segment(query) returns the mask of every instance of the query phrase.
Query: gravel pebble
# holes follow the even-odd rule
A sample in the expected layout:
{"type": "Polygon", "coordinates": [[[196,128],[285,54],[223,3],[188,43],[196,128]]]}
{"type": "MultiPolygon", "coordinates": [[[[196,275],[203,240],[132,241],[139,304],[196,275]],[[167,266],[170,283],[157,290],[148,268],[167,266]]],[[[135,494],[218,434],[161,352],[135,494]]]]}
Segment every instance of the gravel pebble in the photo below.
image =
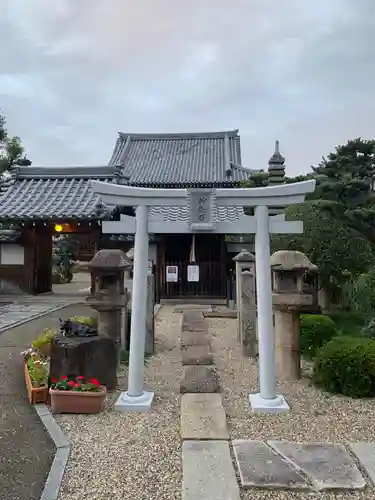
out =
{"type": "MultiPolygon", "coordinates": [[[[329,395],[312,386],[306,374],[310,366],[304,365],[304,377],[298,383],[279,383],[279,390],[287,399],[292,411],[282,414],[252,414],[248,401],[248,393],[259,391],[259,376],[257,362],[244,358],[236,338],[236,320],[225,318],[213,318],[208,320],[212,337],[212,346],[215,363],[219,373],[229,430],[231,439],[277,440],[306,442],[311,441],[335,442],[344,443],[350,441],[373,441],[375,434],[375,400],[355,400],[345,397],[329,395]]],[[[325,493],[321,494],[284,491],[269,491],[252,489],[242,493],[242,500],[284,500],[318,498],[322,500],[375,499],[375,490],[371,488],[361,492],[325,493]]]]}
{"type": "MultiPolygon", "coordinates": [[[[131,500],[172,500],[181,498],[180,404],[181,357],[179,333],[180,329],[181,315],[173,313],[173,307],[163,307],[156,319],[156,354],[148,359],[145,371],[145,385],[147,389],[155,391],[155,399],[150,414],[118,413],[112,410],[119,393],[109,394],[106,408],[101,414],[89,416],[81,415],[61,415],[56,417],[72,445],[72,451],[58,500],[107,500],[112,499],[131,500]]],[[[126,386],[127,373],[125,369],[120,379],[120,387],[124,390],[126,386]]]]}

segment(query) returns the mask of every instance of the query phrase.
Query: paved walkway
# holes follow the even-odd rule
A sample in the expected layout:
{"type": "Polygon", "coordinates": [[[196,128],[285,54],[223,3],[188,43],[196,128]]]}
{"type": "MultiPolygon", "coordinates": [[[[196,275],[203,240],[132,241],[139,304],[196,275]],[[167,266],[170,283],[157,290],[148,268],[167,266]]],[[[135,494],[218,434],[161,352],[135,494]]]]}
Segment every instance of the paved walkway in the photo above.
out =
{"type": "MultiPolygon", "coordinates": [[[[85,314],[84,306],[75,305],[50,313],[19,326],[9,329],[0,333],[0,500],[39,500],[54,454],[54,446],[47,435],[34,409],[27,400],[23,371],[23,360],[19,353],[46,328],[58,324],[58,317],[67,318],[72,315],[85,314]]],[[[25,318],[26,310],[21,308],[16,314],[17,306],[7,312],[8,326],[14,325],[21,317],[25,318]]],[[[31,306],[27,309],[30,319],[36,315],[54,308],[57,304],[44,305],[37,308],[31,306]]],[[[3,328],[5,328],[5,322],[3,317],[3,328]]]]}
{"type": "MultiPolygon", "coordinates": [[[[182,500],[240,500],[240,490],[252,489],[275,490],[296,490],[310,492],[318,492],[328,490],[345,491],[362,490],[375,484],[375,442],[367,443],[349,443],[345,445],[328,443],[305,443],[245,440],[231,441],[219,387],[219,381],[214,385],[207,385],[207,379],[214,369],[211,365],[215,359],[209,359],[210,337],[200,312],[191,310],[184,312],[182,324],[182,341],[183,385],[185,394],[181,394],[181,409],[182,467],[183,471],[182,500]],[[186,380],[192,378],[191,372],[195,372],[193,383],[188,384],[186,380]],[[197,377],[197,373],[203,370],[205,375],[197,377]],[[236,476],[238,471],[238,483],[236,476]]],[[[373,495],[373,489],[367,491],[373,495]]]]}

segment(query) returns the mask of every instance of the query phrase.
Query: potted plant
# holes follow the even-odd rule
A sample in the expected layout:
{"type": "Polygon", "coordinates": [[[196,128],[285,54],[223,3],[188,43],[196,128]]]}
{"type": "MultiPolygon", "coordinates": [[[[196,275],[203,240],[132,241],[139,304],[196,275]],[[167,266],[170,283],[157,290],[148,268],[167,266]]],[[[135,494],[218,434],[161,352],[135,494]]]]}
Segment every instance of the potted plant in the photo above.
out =
{"type": "Polygon", "coordinates": [[[28,394],[28,398],[31,404],[44,403],[48,401],[48,385],[49,365],[47,361],[43,359],[34,351],[30,348],[22,353],[25,361],[24,369],[25,381],[28,394]]]}
{"type": "Polygon", "coordinates": [[[66,376],[62,376],[60,380],[56,379],[52,379],[49,392],[51,400],[52,413],[71,413],[90,414],[99,413],[103,406],[106,396],[106,388],[100,384],[96,378],[86,379],[81,375],[75,379],[70,379],[66,376]]]}
{"type": "Polygon", "coordinates": [[[56,330],[51,328],[45,330],[42,335],[39,336],[36,340],[32,342],[32,347],[36,350],[40,352],[43,356],[48,357],[50,356],[51,350],[51,344],[53,339],[56,334],[56,330]]]}

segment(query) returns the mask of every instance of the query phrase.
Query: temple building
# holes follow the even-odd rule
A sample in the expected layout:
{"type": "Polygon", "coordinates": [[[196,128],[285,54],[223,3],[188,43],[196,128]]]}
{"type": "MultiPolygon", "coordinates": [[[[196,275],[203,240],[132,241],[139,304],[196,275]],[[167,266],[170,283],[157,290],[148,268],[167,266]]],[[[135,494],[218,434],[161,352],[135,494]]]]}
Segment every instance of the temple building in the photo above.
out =
{"type": "MultiPolygon", "coordinates": [[[[0,201],[0,292],[22,291],[33,295],[52,291],[52,241],[55,234],[74,233],[80,237],[79,257],[89,260],[99,248],[120,248],[127,250],[131,249],[134,235],[127,234],[115,235],[102,233],[103,220],[119,220],[121,214],[135,215],[131,207],[106,206],[91,189],[90,180],[99,180],[111,183],[142,187],[195,189],[200,188],[237,188],[258,170],[251,170],[242,166],[240,137],[237,129],[223,132],[168,134],[119,134],[109,164],[104,166],[64,167],[17,167],[12,170],[10,178],[1,186],[0,201]]],[[[158,299],[197,297],[222,298],[227,297],[227,278],[233,265],[231,258],[243,248],[253,249],[253,235],[212,234],[200,232],[196,233],[150,235],[149,264],[154,271],[158,299]],[[189,279],[188,266],[193,263],[199,264],[199,281],[189,279]],[[177,269],[173,279],[168,279],[169,269],[177,269]]],[[[150,215],[159,217],[166,225],[176,221],[186,222],[189,216],[187,207],[151,207],[150,215]]],[[[280,155],[278,143],[269,164],[270,182],[281,183],[285,175],[284,158],[280,155]]],[[[237,221],[244,213],[241,207],[218,207],[215,217],[219,221],[237,221]]]]}

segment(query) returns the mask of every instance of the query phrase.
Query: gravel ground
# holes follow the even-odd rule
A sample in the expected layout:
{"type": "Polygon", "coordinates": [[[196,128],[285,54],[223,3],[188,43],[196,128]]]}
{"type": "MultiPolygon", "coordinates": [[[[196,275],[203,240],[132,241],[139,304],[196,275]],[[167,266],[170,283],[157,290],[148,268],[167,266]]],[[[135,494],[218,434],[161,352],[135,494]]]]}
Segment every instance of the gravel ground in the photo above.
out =
{"type": "MultiPolygon", "coordinates": [[[[209,319],[210,328],[212,335],[212,346],[216,365],[220,375],[223,397],[231,439],[273,439],[304,442],[313,441],[333,441],[343,443],[350,441],[373,441],[375,434],[375,400],[357,400],[325,394],[312,386],[307,376],[297,383],[280,383],[279,390],[287,399],[291,407],[290,413],[272,415],[252,414],[248,401],[248,392],[259,392],[259,380],[257,363],[243,357],[236,336],[236,320],[224,318],[220,319],[209,319]]],[[[330,493],[316,494],[252,490],[242,493],[242,500],[261,500],[272,499],[277,500],[291,499],[305,500],[315,498],[324,500],[375,499],[375,491],[371,489],[365,492],[351,493],[330,493]]],[[[305,366],[305,374],[309,367],[305,366]]]]}
{"type": "MultiPolygon", "coordinates": [[[[155,399],[150,413],[145,415],[134,413],[117,413],[113,411],[113,405],[119,393],[109,395],[106,409],[99,415],[94,416],[74,415],[55,416],[72,444],[72,451],[58,500],[106,500],[115,499],[128,500],[172,500],[181,498],[180,415],[180,402],[179,391],[181,375],[180,343],[179,338],[181,315],[173,313],[173,307],[163,307],[156,320],[156,354],[148,360],[145,372],[146,388],[155,391],[155,399]]],[[[120,380],[120,388],[126,389],[126,369],[120,380]]]]}

